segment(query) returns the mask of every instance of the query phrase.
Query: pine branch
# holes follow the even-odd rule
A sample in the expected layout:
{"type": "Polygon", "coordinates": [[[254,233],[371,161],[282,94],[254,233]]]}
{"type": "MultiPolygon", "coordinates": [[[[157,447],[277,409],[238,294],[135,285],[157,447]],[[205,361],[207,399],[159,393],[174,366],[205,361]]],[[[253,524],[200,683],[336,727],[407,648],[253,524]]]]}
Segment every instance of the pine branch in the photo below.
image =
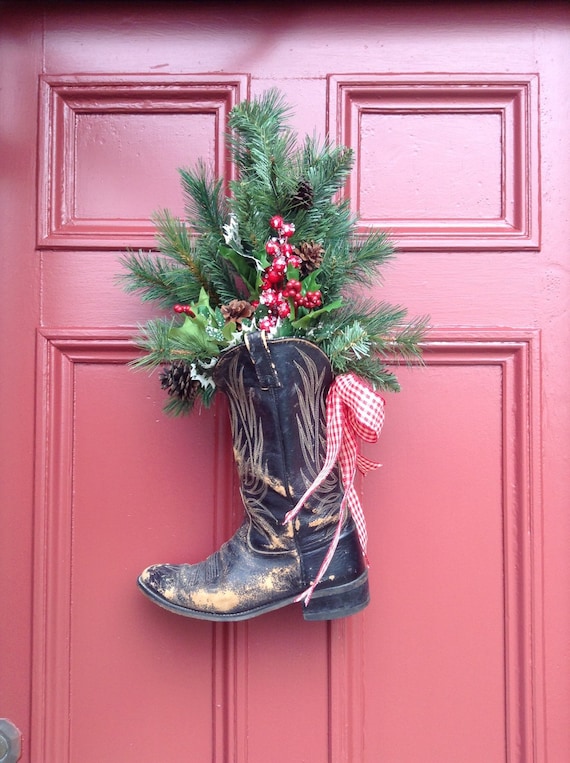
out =
{"type": "Polygon", "coordinates": [[[403,325],[407,312],[405,308],[385,302],[378,302],[372,298],[350,297],[337,312],[330,322],[331,328],[335,331],[353,321],[360,323],[372,338],[389,337],[403,325]]]}
{"type": "Polygon", "coordinates": [[[146,354],[135,359],[130,364],[135,368],[154,368],[162,364],[172,360],[172,342],[170,332],[174,325],[174,321],[168,321],[164,319],[155,319],[149,321],[143,326],[139,326],[139,333],[135,338],[135,342],[138,347],[144,350],[146,354]]]}
{"type": "Polygon", "coordinates": [[[316,137],[307,137],[304,144],[299,153],[298,166],[298,173],[300,177],[306,178],[311,185],[314,194],[313,206],[319,208],[323,203],[330,204],[333,196],[345,185],[354,164],[354,155],[352,150],[342,146],[333,146],[329,139],[320,144],[316,137]]]}
{"type": "Polygon", "coordinates": [[[410,321],[407,316],[407,310],[400,305],[391,305],[385,302],[377,302],[373,299],[360,299],[356,298],[346,307],[340,309],[335,319],[340,325],[355,320],[366,330],[370,339],[373,354],[378,354],[391,359],[400,358],[409,361],[421,358],[421,348],[420,344],[426,333],[428,322],[427,317],[420,317],[410,321]]]}
{"type": "Polygon", "coordinates": [[[259,99],[240,103],[232,110],[229,120],[229,127],[233,132],[229,137],[229,143],[235,164],[243,178],[255,177],[264,185],[275,181],[275,167],[282,167],[293,151],[295,138],[287,123],[291,111],[282,94],[276,89],[270,89],[259,99]]]}
{"type": "Polygon", "coordinates": [[[269,235],[268,220],[277,212],[286,208],[296,181],[293,169],[295,163],[296,137],[289,127],[287,121],[290,110],[280,93],[275,89],[268,91],[260,100],[241,103],[232,110],[228,124],[232,132],[228,138],[234,161],[239,171],[239,179],[231,184],[232,198],[231,203],[232,211],[239,219],[243,237],[251,249],[255,250],[262,246],[269,235]]]}
{"type": "Polygon", "coordinates": [[[212,337],[205,331],[196,331],[192,332],[184,331],[174,320],[159,318],[147,322],[144,326],[139,327],[139,334],[135,339],[137,346],[144,350],[146,354],[135,359],[131,364],[135,367],[154,367],[175,360],[182,360],[191,363],[202,360],[208,361],[219,352],[218,340],[212,337]]]}
{"type": "Polygon", "coordinates": [[[155,235],[159,249],[166,256],[187,267],[194,268],[192,256],[192,245],[185,225],[179,218],[172,216],[168,210],[159,210],[152,215],[152,220],[155,226],[156,231],[155,235]]]}
{"type": "Polygon", "coordinates": [[[204,162],[198,161],[195,172],[185,168],[179,169],[185,202],[185,210],[187,217],[191,222],[192,227],[197,234],[210,236],[215,240],[221,240],[226,213],[222,179],[214,179],[208,171],[204,162]]]}
{"type": "Polygon", "coordinates": [[[396,392],[400,391],[400,385],[394,373],[388,370],[384,364],[372,354],[371,356],[356,359],[350,363],[348,370],[366,380],[377,390],[396,392]]]}
{"type": "Polygon", "coordinates": [[[185,209],[192,226],[197,235],[196,241],[192,250],[192,263],[199,273],[201,285],[209,295],[213,307],[243,296],[235,272],[229,262],[219,254],[220,247],[224,244],[223,229],[226,218],[226,202],[223,196],[223,182],[210,177],[204,162],[199,162],[195,172],[187,169],[180,170],[185,200],[185,209]]]}
{"type": "Polygon", "coordinates": [[[353,154],[349,149],[334,146],[327,140],[321,145],[314,137],[305,139],[304,144],[297,150],[288,163],[285,186],[286,192],[283,209],[295,224],[297,241],[312,240],[318,241],[327,247],[331,242],[352,237],[354,225],[347,202],[333,202],[333,197],[345,183],[353,164],[353,154]],[[296,201],[296,191],[301,181],[310,188],[311,202],[306,208],[299,207],[296,201]]]}
{"type": "Polygon", "coordinates": [[[171,359],[176,359],[185,361],[191,363],[200,360],[210,360],[212,356],[218,353],[219,349],[216,345],[216,341],[208,336],[205,332],[192,334],[182,332],[174,332],[170,339],[170,345],[171,349],[170,354],[171,359]]]}
{"type": "Polygon", "coordinates": [[[189,400],[180,398],[175,396],[169,396],[163,407],[163,410],[166,415],[173,417],[177,417],[187,415],[192,412],[196,403],[196,399],[195,397],[189,400]]]}
{"type": "Polygon", "coordinates": [[[177,300],[185,303],[197,300],[201,288],[211,295],[213,300],[217,300],[217,295],[201,267],[185,225],[180,219],[172,216],[168,210],[163,210],[154,214],[152,218],[157,230],[156,239],[161,252],[182,265],[185,269],[177,269],[172,271],[172,275],[166,278],[176,292],[177,300]],[[184,298],[178,293],[178,289],[184,289],[184,298]],[[184,272],[187,276],[183,283],[180,277],[184,272]]]}
{"type": "Polygon", "coordinates": [[[336,332],[326,340],[320,342],[321,349],[328,355],[333,369],[337,374],[354,373],[366,380],[378,389],[398,391],[399,386],[394,374],[386,369],[384,363],[374,352],[374,343],[366,329],[357,321],[353,321],[351,324],[338,328],[336,332]]]}
{"type": "MultiPolygon", "coordinates": [[[[137,291],[142,292],[141,297],[143,301],[158,301],[163,307],[170,307],[178,301],[177,294],[173,292],[172,280],[174,271],[170,262],[166,259],[141,252],[136,253],[132,252],[120,258],[121,265],[129,272],[119,275],[118,279],[123,283],[125,290],[129,293],[137,291]]],[[[185,274],[183,270],[179,268],[180,275],[185,274]]]]}
{"type": "Polygon", "coordinates": [[[350,259],[346,266],[346,286],[350,283],[365,283],[371,285],[378,281],[380,268],[394,256],[394,248],[384,232],[371,232],[366,238],[353,241],[350,247],[350,259]]]}
{"type": "Polygon", "coordinates": [[[233,268],[229,262],[219,255],[219,243],[214,244],[205,237],[196,242],[196,258],[199,262],[202,271],[210,283],[210,302],[213,307],[229,302],[234,299],[239,299],[243,296],[237,276],[233,268]]]}
{"type": "Polygon", "coordinates": [[[407,313],[404,308],[368,300],[353,303],[338,310],[327,321],[314,329],[310,338],[327,354],[336,373],[347,373],[351,371],[365,378],[378,388],[395,390],[397,386],[394,374],[385,369],[383,359],[393,361],[399,358],[408,361],[421,358],[420,342],[425,333],[427,323],[426,319],[417,319],[410,323],[405,323],[407,313]]]}
{"type": "Polygon", "coordinates": [[[336,330],[328,331],[328,336],[319,336],[317,331],[312,338],[319,343],[324,351],[328,356],[334,368],[340,373],[344,373],[352,361],[367,356],[370,352],[370,336],[366,330],[359,321],[355,320],[349,324],[337,325],[336,330]]]}
{"type": "Polygon", "coordinates": [[[387,342],[386,355],[396,355],[407,361],[422,361],[422,353],[421,342],[425,337],[428,325],[428,317],[420,317],[405,325],[387,342]]]}
{"type": "Polygon", "coordinates": [[[394,249],[384,234],[374,232],[362,240],[355,239],[353,235],[352,224],[346,217],[342,222],[343,227],[334,232],[338,234],[325,240],[325,253],[321,267],[321,273],[319,281],[321,289],[327,300],[333,300],[344,293],[354,285],[374,285],[381,282],[381,267],[394,256],[394,249]]]}

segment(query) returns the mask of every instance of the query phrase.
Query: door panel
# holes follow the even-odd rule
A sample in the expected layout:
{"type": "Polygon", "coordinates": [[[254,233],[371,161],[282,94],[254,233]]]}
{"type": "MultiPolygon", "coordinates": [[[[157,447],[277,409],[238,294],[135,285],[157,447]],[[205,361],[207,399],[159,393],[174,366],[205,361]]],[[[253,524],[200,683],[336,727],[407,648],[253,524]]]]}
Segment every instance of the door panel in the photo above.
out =
{"type": "Polygon", "coordinates": [[[22,728],[26,763],[266,762],[355,763],[560,763],[570,758],[570,698],[564,669],[570,640],[568,546],[568,347],[570,158],[564,148],[570,120],[567,78],[570,13],[564,6],[444,5],[375,8],[318,3],[307,9],[225,4],[133,10],[91,9],[9,13],[2,32],[2,327],[2,511],[0,596],[11,623],[1,627],[0,712],[22,728]],[[181,619],[152,606],[136,592],[135,576],[149,563],[202,559],[230,535],[241,519],[225,402],[182,421],[165,418],[157,379],[132,370],[134,327],[154,313],[115,284],[122,250],[153,247],[151,212],[165,206],[182,213],[176,168],[205,156],[220,176],[232,177],[223,139],[227,115],[233,105],[274,85],[282,90],[294,109],[293,124],[300,132],[325,134],[354,148],[357,164],[345,191],[364,226],[390,229],[400,251],[373,294],[432,318],[423,364],[397,368],[403,392],[387,397],[387,420],[379,443],[363,451],[384,465],[359,484],[369,527],[372,603],[361,615],[330,623],[307,623],[296,606],[236,625],[181,619]]]}

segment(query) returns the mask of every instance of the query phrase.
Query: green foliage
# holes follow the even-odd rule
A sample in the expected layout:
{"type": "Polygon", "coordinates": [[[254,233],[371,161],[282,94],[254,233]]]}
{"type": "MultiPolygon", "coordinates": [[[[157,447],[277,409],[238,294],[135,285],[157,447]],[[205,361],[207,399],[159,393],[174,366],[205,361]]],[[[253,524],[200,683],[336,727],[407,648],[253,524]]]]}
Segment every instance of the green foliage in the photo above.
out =
{"type": "Polygon", "coordinates": [[[137,367],[153,367],[175,360],[182,360],[189,363],[196,361],[207,362],[217,355],[231,340],[236,329],[235,323],[225,321],[220,310],[210,306],[208,294],[202,289],[197,301],[189,306],[192,316],[185,315],[180,323],[161,318],[152,320],[142,327],[136,344],[147,352],[132,363],[137,367]]]}
{"type": "MultiPolygon", "coordinates": [[[[128,273],[119,275],[119,280],[124,283],[126,292],[140,291],[142,301],[158,301],[163,307],[170,307],[178,301],[177,294],[177,289],[173,288],[174,272],[171,263],[164,258],[140,253],[130,252],[120,259],[122,264],[128,273]]],[[[185,281],[187,277],[186,271],[180,269],[181,279],[185,281]]]]}
{"type": "MultiPolygon", "coordinates": [[[[348,199],[339,199],[355,161],[351,150],[308,136],[300,143],[288,124],[290,110],[282,95],[273,88],[257,99],[237,105],[230,114],[228,142],[237,176],[227,186],[221,178],[214,178],[203,161],[179,171],[187,220],[179,220],[164,209],[154,215],[159,253],[128,253],[122,261],[126,271],[122,278],[128,291],[139,291],[143,300],[155,300],[164,308],[187,306],[190,311],[173,318],[156,318],[142,327],[138,341],[146,354],[135,362],[137,366],[150,367],[181,360],[196,369],[202,403],[209,404],[215,391],[209,377],[218,352],[242,339],[242,331],[255,330],[269,309],[262,304],[246,319],[228,317],[228,306],[236,300],[255,305],[268,287],[262,280],[271,262],[264,245],[275,232],[268,221],[276,214],[295,226],[293,246],[305,242],[323,247],[319,262],[307,272],[288,266],[286,278],[302,281],[302,294],[320,291],[323,304],[307,307],[291,302],[291,316],[278,319],[273,336],[304,336],[320,346],[330,358],[335,373],[355,372],[380,389],[398,390],[398,381],[386,365],[396,359],[408,361],[421,357],[420,345],[427,321],[408,321],[405,309],[369,299],[353,299],[355,289],[379,284],[381,267],[395,255],[391,242],[384,233],[357,234],[357,221],[351,213],[348,199]]],[[[176,415],[189,410],[194,403],[170,398],[166,410],[176,415]]]]}
{"type": "MultiPolygon", "coordinates": [[[[186,415],[192,411],[196,403],[196,397],[189,400],[185,400],[175,397],[168,397],[163,409],[167,415],[175,417],[186,415]]],[[[207,408],[211,406],[215,393],[215,387],[201,388],[200,400],[201,404],[207,408]]]]}
{"type": "Polygon", "coordinates": [[[326,323],[322,322],[310,335],[311,340],[320,346],[330,359],[333,369],[338,373],[345,373],[351,371],[365,378],[377,388],[395,391],[399,389],[395,375],[384,367],[386,362],[408,361],[421,359],[420,343],[427,327],[427,319],[421,318],[411,322],[406,321],[407,312],[404,308],[383,303],[377,303],[372,300],[355,300],[350,307],[345,307],[338,311],[331,320],[326,323]]]}

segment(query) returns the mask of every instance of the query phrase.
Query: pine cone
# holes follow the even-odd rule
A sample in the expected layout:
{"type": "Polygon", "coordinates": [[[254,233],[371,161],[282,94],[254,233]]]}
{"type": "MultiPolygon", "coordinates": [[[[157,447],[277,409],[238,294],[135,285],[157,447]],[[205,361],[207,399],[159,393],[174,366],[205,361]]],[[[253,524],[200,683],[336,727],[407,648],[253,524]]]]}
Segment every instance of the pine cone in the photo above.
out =
{"type": "Polygon", "coordinates": [[[323,257],[325,251],[322,245],[312,241],[310,242],[302,242],[299,246],[294,248],[294,253],[300,258],[302,262],[300,270],[300,275],[305,276],[320,267],[323,257]]]}
{"type": "Polygon", "coordinates": [[[249,318],[254,314],[254,307],[246,300],[237,300],[233,299],[227,304],[220,307],[221,312],[226,322],[235,322],[237,330],[241,330],[241,320],[249,318]]]}
{"type": "Polygon", "coordinates": [[[292,196],[290,205],[292,209],[303,209],[308,210],[313,206],[314,192],[312,187],[308,180],[302,178],[298,183],[295,194],[292,196]]]}
{"type": "Polygon", "coordinates": [[[180,359],[171,363],[162,370],[159,376],[162,389],[166,390],[170,397],[174,397],[187,402],[192,402],[198,394],[200,386],[200,382],[191,378],[191,373],[189,365],[180,359]]]}

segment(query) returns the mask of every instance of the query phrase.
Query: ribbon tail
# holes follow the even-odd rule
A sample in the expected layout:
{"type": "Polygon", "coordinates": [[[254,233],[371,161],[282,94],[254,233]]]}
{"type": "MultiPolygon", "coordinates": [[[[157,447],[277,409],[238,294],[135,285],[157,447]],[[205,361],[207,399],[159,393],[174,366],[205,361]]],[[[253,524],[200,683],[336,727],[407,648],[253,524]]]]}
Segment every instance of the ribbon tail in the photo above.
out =
{"type": "Polygon", "coordinates": [[[330,467],[326,464],[310,486],[299,500],[293,509],[292,509],[286,514],[282,523],[284,525],[293,520],[300,511],[306,501],[311,495],[322,483],[326,478],[334,466],[334,462],[330,467]]]}
{"type": "Polygon", "coordinates": [[[346,513],[345,506],[346,501],[344,498],[339,513],[339,521],[336,528],[335,533],[325,556],[317,574],[307,589],[294,600],[297,602],[303,601],[305,606],[309,604],[314,591],[321,581],[332,560],[338,544],[344,519],[346,513]]]}
{"type": "Polygon", "coordinates": [[[334,382],[329,391],[327,402],[327,444],[324,465],[315,479],[299,500],[293,509],[288,512],[284,517],[283,524],[290,522],[300,511],[306,501],[324,481],[336,464],[341,444],[340,438],[331,438],[330,433],[341,415],[340,408],[340,401],[337,397],[334,382]]]}
{"type": "Polygon", "coordinates": [[[370,471],[380,468],[382,465],[379,463],[365,457],[359,454],[357,457],[357,467],[359,471],[362,475],[366,475],[370,471]]]}

